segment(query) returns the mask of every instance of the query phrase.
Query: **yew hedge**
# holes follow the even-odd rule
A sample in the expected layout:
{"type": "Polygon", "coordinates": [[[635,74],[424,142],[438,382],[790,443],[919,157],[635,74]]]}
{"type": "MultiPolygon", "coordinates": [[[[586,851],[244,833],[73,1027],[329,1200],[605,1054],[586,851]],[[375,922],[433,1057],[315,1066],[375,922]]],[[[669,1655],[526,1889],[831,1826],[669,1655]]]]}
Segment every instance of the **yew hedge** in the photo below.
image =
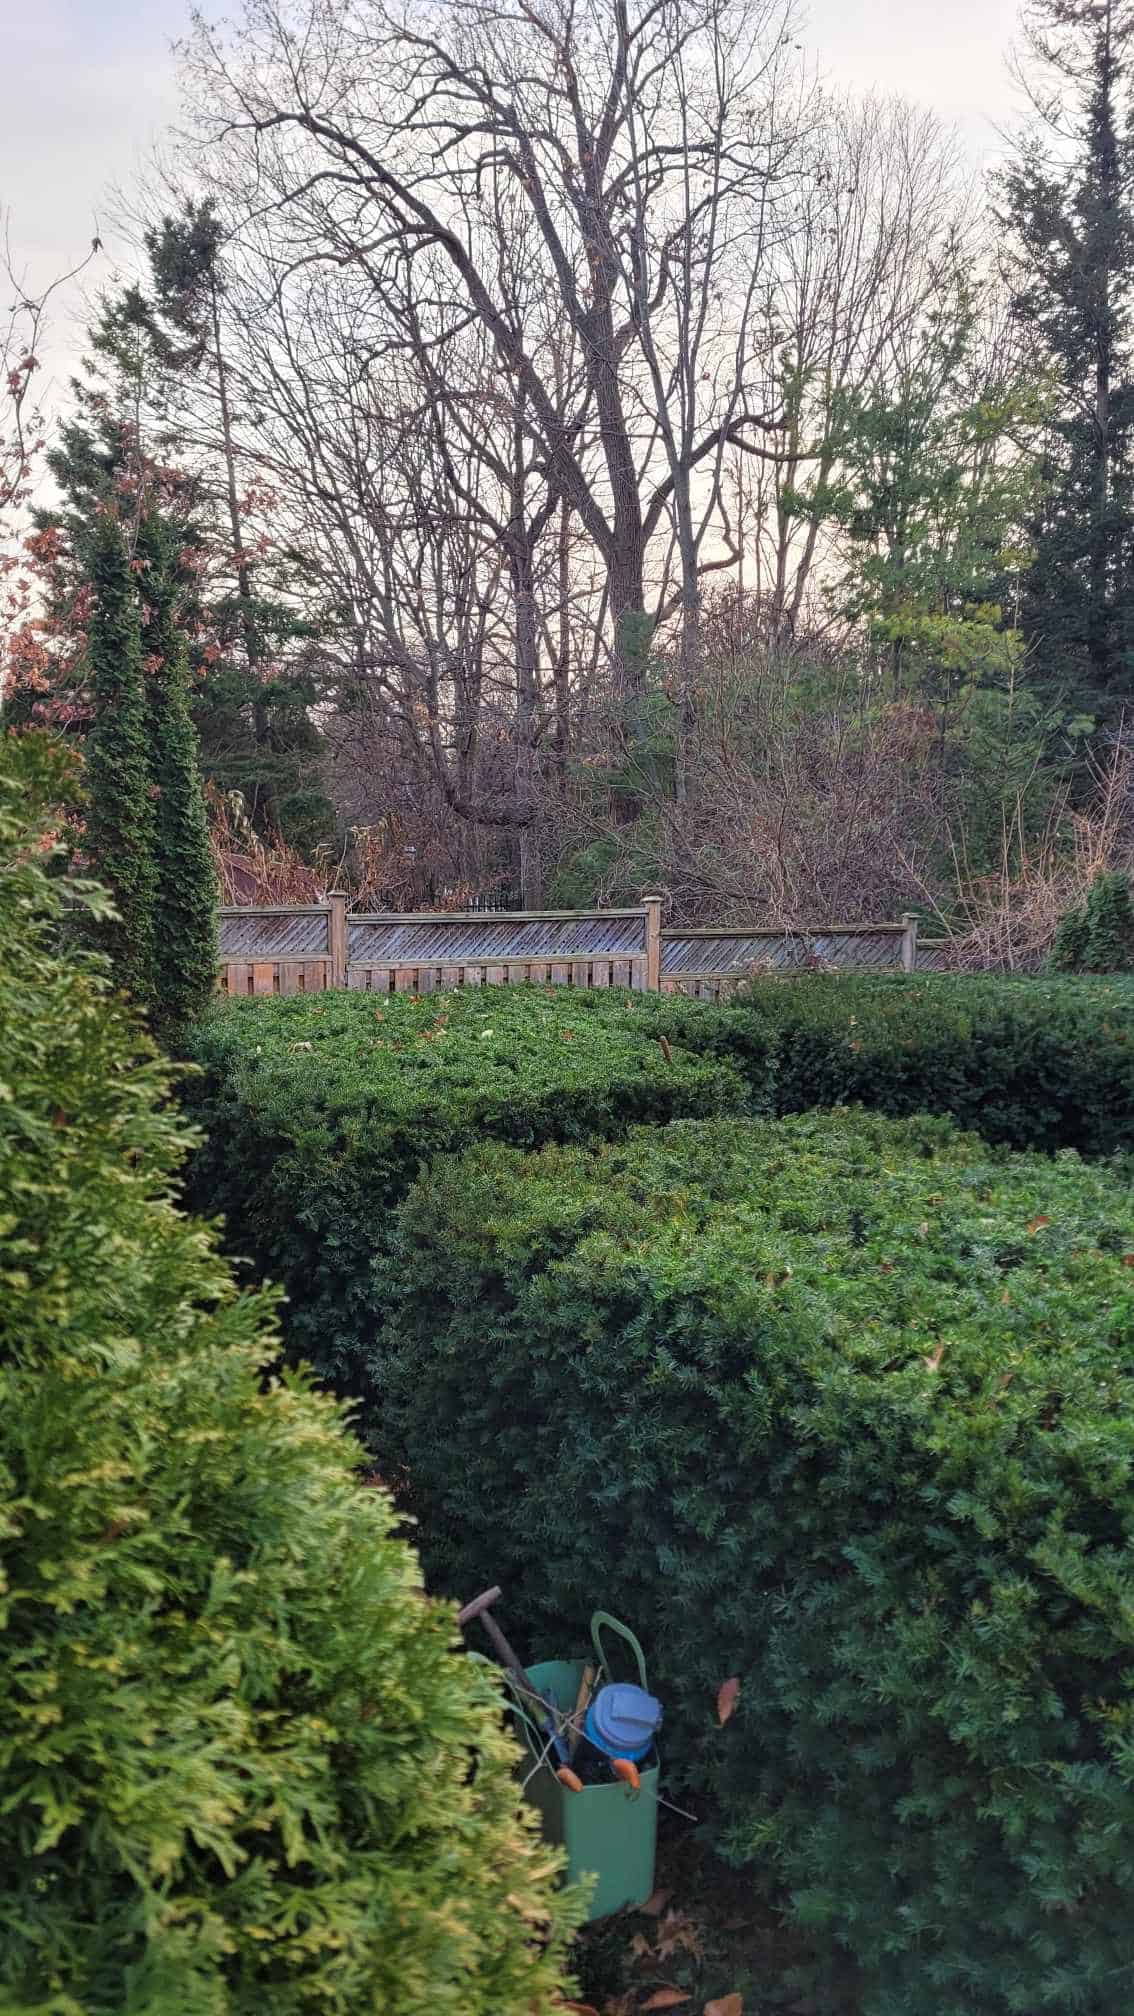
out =
{"type": "Polygon", "coordinates": [[[710,1039],[719,1054],[735,1056],[741,1067],[753,1024],[772,1059],[778,1112],[861,1103],[898,1116],[923,1111],[944,1112],[994,1143],[1052,1152],[1069,1147],[1096,1157],[1134,1149],[1134,984],[1122,980],[1058,978],[1016,980],[985,976],[812,976],[781,981],[759,980],[730,1008],[717,1012],[723,1023],[710,1039]]]}
{"type": "Polygon", "coordinates": [[[618,1137],[635,1125],[768,1106],[771,1096],[766,1039],[752,1022],[729,1043],[735,1063],[715,1055],[700,1003],[613,993],[502,987],[421,998],[340,993],[232,1003],[201,1023],[191,1049],[202,1074],[186,1083],[185,1098],[207,1136],[190,1169],[190,1194],[196,1209],[225,1217],[227,1246],[286,1289],[288,1345],[341,1393],[372,1399],[367,1373],[384,1314],[385,1289],[379,1270],[392,1212],[430,1159],[487,1137],[522,1146],[618,1137]]]}
{"type": "Polygon", "coordinates": [[[431,1574],[456,1595],[498,1579],[533,1650],[564,1649],[597,1601],[634,1620],[651,1645],[654,1679],[667,1704],[666,1759],[687,1804],[712,1821],[720,1848],[787,1900],[796,1917],[859,1961],[865,2016],[1033,2016],[1040,2010],[1121,2016],[1134,1985],[1134,1198],[1098,1164],[997,1153],[938,1118],[899,1122],[864,1113],[668,1126],[620,1144],[523,1154],[493,1143],[436,1162],[405,1200],[383,1278],[389,1318],[375,1370],[383,1397],[372,1427],[389,1474],[405,1475],[431,1574]],[[737,1712],[718,1727],[717,1690],[739,1679],[737,1712]]]}

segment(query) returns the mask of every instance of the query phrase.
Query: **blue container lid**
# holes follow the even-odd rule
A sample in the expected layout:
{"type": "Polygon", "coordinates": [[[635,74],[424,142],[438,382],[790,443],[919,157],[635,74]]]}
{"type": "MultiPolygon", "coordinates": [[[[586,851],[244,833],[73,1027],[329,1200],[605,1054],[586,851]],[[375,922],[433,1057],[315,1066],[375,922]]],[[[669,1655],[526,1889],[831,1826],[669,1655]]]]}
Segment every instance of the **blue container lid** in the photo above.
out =
{"type": "Polygon", "coordinates": [[[637,1761],[649,1751],[662,1720],[662,1704],[639,1686],[627,1683],[614,1683],[601,1688],[588,1709],[584,1724],[584,1734],[595,1747],[609,1756],[637,1761]]]}

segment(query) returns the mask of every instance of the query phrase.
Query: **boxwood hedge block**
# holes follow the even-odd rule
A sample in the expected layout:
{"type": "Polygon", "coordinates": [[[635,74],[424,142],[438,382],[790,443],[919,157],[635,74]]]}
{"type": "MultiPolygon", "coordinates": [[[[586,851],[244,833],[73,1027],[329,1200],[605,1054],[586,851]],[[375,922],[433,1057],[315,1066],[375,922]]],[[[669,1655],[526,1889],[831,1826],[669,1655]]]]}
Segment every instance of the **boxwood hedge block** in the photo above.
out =
{"type": "Polygon", "coordinates": [[[894,1115],[942,1111],[996,1143],[1052,1151],[1070,1147],[1096,1157],[1134,1149],[1134,984],[1122,981],[1056,978],[1011,980],[973,976],[924,976],[907,979],[870,976],[756,982],[732,1012],[737,1022],[753,1017],[774,1060],[777,1108],[781,1113],[860,1102],[894,1115]]]}
{"type": "Polygon", "coordinates": [[[385,1279],[390,1306],[378,1433],[390,1474],[405,1475],[431,1572],[456,1592],[499,1579],[533,1648],[561,1645],[598,1600],[635,1621],[650,1643],[653,1676],[667,1706],[666,1760],[727,1853],[788,1898],[797,1917],[859,1960],[866,2016],[990,2016],[1072,2010],[1122,2016],[1134,1991],[1134,1198],[1099,1165],[997,1153],[943,1121],[829,1113],[760,1123],[678,1124],[619,1144],[527,1154],[490,1144],[435,1164],[404,1203],[385,1279]],[[739,1678],[737,1713],[718,1727],[718,1688],[739,1678]]]}
{"type": "Polygon", "coordinates": [[[381,1328],[386,1290],[377,1270],[392,1211],[430,1158],[487,1137],[524,1146],[617,1137],[635,1125],[768,1105],[771,1097],[765,1038],[758,1024],[748,1022],[735,1039],[745,1074],[715,1054],[698,1003],[554,989],[502,987],[422,998],[340,994],[233,1003],[201,1024],[193,1050],[204,1074],[185,1088],[190,1107],[208,1132],[191,1170],[191,1195],[197,1209],[225,1215],[228,1245],[286,1288],[288,1344],[341,1392],[368,1399],[373,1342],[381,1328]],[[705,1055],[686,1048],[687,1034],[700,1039],[705,1055]]]}

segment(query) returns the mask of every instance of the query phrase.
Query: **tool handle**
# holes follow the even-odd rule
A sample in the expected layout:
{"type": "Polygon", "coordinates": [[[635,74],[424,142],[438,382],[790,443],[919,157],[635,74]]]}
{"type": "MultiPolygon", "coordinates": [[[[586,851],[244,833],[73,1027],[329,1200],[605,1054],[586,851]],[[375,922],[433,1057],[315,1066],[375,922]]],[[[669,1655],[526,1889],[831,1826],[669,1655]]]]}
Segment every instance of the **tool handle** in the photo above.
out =
{"type": "Polygon", "coordinates": [[[486,1611],[481,1614],[480,1619],[501,1661],[525,1690],[531,1691],[531,1685],[526,1672],[513,1648],[493,1617],[486,1611]]]}
{"type": "Polygon", "coordinates": [[[458,1611],[457,1621],[462,1628],[486,1610],[502,1596],[502,1589],[497,1585],[483,1592],[458,1611]]]}
{"type": "Polygon", "coordinates": [[[572,1725],[568,1736],[569,1758],[573,1758],[582,1734],[582,1720],[591,1698],[597,1673],[596,1667],[589,1662],[583,1668],[572,1718],[572,1725]]]}

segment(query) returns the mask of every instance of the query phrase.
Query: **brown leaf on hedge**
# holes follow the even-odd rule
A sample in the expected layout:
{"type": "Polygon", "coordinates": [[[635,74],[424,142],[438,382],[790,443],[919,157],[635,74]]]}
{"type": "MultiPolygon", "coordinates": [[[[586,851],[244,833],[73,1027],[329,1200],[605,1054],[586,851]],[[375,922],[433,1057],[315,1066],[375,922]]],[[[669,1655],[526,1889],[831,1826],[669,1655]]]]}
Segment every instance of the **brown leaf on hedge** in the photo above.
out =
{"type": "Polygon", "coordinates": [[[1039,1214],[1029,1221],[1027,1229],[1030,1235],[1034,1236],[1041,1229],[1050,1225],[1052,1221],[1047,1215],[1039,1214]]]}
{"type": "Polygon", "coordinates": [[[660,2010],[674,2008],[687,2004],[692,1998],[688,1992],[670,1987],[663,1987],[654,1992],[640,2005],[642,2010],[660,2010]]]}
{"type": "Polygon", "coordinates": [[[740,1679],[734,1675],[722,1683],[717,1694],[717,1706],[718,1726],[724,1726],[735,1711],[740,1689],[740,1679]]]}
{"type": "Polygon", "coordinates": [[[715,1999],[705,2004],[704,2016],[743,2016],[743,2005],[741,1996],[737,1993],[731,1993],[723,1997],[715,1999]]]}

